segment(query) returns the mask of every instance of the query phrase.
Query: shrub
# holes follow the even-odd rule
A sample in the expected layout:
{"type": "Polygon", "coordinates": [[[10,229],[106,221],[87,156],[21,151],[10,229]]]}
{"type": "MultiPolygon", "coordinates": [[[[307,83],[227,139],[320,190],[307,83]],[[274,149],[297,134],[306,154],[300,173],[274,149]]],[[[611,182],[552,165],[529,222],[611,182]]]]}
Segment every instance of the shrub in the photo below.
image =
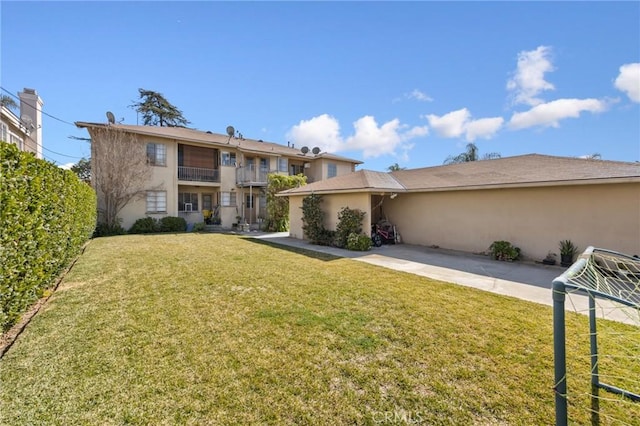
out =
{"type": "Polygon", "coordinates": [[[351,234],[362,234],[362,222],[366,213],[358,209],[351,209],[348,207],[343,207],[338,214],[338,223],[336,229],[336,238],[335,243],[337,247],[346,247],[348,238],[351,234]]]}
{"type": "Polygon", "coordinates": [[[520,256],[521,252],[520,248],[513,246],[510,242],[506,241],[494,241],[489,248],[492,258],[496,260],[508,261],[512,261],[517,260],[520,256]]]}
{"type": "Polygon", "coordinates": [[[150,217],[144,217],[146,218],[141,218],[137,220],[131,227],[128,232],[131,234],[141,234],[159,232],[159,225],[158,221],[154,218],[150,217]]]}
{"type": "Polygon", "coordinates": [[[335,239],[335,235],[336,235],[335,231],[329,230],[323,228],[317,233],[315,242],[313,241],[314,244],[324,246],[334,246],[335,239]]]}
{"type": "MultiPolygon", "coordinates": [[[[327,237],[324,226],[324,214],[320,206],[323,197],[317,194],[312,194],[312,195],[305,197],[302,204],[303,215],[302,219],[304,236],[314,244],[319,244],[319,241],[325,241],[327,237]]],[[[332,245],[333,241],[329,244],[322,244],[320,245],[332,245]]]]}
{"type": "Polygon", "coordinates": [[[186,231],[187,227],[186,220],[180,217],[167,216],[160,219],[159,224],[159,230],[162,232],[182,232],[186,231]]]}
{"type": "Polygon", "coordinates": [[[122,227],[119,221],[111,226],[108,224],[103,222],[97,223],[92,236],[94,238],[126,234],[126,230],[122,227]]]}
{"type": "Polygon", "coordinates": [[[205,222],[199,222],[194,224],[193,229],[194,232],[201,232],[205,230],[205,222]]]}
{"type": "Polygon", "coordinates": [[[96,195],[90,186],[83,182],[71,171],[62,169],[49,162],[36,158],[33,154],[19,151],[15,145],[0,141],[0,253],[0,329],[7,330],[17,321],[22,313],[43,294],[59,274],[79,252],[96,227],[96,195]]]}
{"type": "Polygon", "coordinates": [[[370,250],[372,246],[372,242],[371,238],[366,235],[362,234],[351,233],[347,239],[346,249],[354,251],[366,251],[370,250]]]}

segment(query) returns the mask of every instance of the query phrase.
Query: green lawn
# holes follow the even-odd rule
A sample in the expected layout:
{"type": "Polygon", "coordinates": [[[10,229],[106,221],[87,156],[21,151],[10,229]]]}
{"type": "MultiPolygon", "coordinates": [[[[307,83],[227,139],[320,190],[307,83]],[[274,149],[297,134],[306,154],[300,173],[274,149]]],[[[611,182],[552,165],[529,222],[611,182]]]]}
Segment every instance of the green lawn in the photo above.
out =
{"type": "MultiPolygon", "coordinates": [[[[372,424],[533,425],[554,423],[552,308],[344,259],[310,252],[280,248],[255,240],[219,234],[181,234],[177,235],[127,236],[94,239],[55,293],[0,362],[0,424],[16,425],[181,424],[306,424],[313,425],[372,424]]],[[[589,349],[584,337],[585,317],[568,315],[569,348],[589,349]]],[[[640,405],[603,404],[600,409],[620,419],[640,418],[640,405]]],[[[577,424],[589,424],[588,412],[575,410],[570,414],[577,424]]],[[[588,369],[588,359],[572,361],[572,368],[588,369]]],[[[613,325],[623,331],[634,330],[618,323],[613,325]]]]}

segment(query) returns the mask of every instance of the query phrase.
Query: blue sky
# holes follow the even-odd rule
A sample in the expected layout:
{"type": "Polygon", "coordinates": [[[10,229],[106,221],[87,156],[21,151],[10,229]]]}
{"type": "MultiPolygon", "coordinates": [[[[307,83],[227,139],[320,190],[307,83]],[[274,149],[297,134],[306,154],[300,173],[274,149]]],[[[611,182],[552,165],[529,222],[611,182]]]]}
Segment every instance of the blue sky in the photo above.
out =
{"type": "Polygon", "coordinates": [[[466,143],[475,142],[481,153],[498,152],[504,157],[532,153],[577,157],[597,153],[607,160],[640,161],[640,2],[17,2],[1,1],[1,83],[4,94],[35,88],[44,101],[43,116],[44,157],[59,164],[74,163],[90,152],[88,143],[68,138],[89,136],[69,123],[77,121],[106,122],[105,111],[112,111],[119,122],[136,125],[136,112],[128,106],[138,99],[138,88],[158,91],[180,109],[194,128],[221,133],[231,124],[248,138],[313,147],[363,161],[362,169],[385,170],[392,164],[413,168],[442,164],[447,157],[464,151],[466,143]]]}

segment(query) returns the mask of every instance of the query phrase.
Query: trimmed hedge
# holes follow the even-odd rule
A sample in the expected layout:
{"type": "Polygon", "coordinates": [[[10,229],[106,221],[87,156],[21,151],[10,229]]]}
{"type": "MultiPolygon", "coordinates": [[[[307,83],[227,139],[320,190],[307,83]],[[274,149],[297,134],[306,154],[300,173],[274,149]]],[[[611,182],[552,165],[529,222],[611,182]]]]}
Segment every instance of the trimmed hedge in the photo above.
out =
{"type": "Polygon", "coordinates": [[[5,331],[15,324],[23,312],[44,293],[63,269],[77,256],[85,242],[91,237],[96,225],[96,197],[92,188],[81,180],[71,171],[61,169],[53,164],[36,158],[33,154],[19,151],[15,145],[0,141],[0,330],[5,331]]]}

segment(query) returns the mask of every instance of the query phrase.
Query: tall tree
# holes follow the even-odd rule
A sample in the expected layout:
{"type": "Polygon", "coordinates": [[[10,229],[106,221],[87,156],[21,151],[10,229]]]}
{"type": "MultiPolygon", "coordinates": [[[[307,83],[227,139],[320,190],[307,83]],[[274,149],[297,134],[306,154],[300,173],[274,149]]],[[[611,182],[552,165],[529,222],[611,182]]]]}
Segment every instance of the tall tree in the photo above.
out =
{"type": "Polygon", "coordinates": [[[478,147],[473,143],[469,143],[466,147],[466,151],[462,153],[455,156],[450,156],[445,159],[444,164],[452,164],[491,159],[499,158],[502,156],[498,153],[487,153],[480,157],[478,147]]]}
{"type": "Polygon", "coordinates": [[[152,166],[148,164],[145,145],[137,140],[136,136],[112,127],[104,127],[102,128],[89,128],[92,144],[91,182],[98,197],[98,222],[106,225],[111,229],[119,225],[118,214],[132,200],[144,197],[146,193],[144,189],[156,189],[145,187],[152,174],[152,166]]]}
{"type": "Polygon", "coordinates": [[[133,103],[130,107],[134,108],[138,113],[142,114],[143,125],[176,127],[177,126],[185,126],[190,123],[183,115],[182,111],[173,105],[160,93],[153,91],[139,88],[139,101],[133,103]]]}
{"type": "Polygon", "coordinates": [[[87,183],[91,183],[91,160],[83,157],[75,164],[69,169],[74,172],[78,177],[78,178],[87,183]]]}
{"type": "Polygon", "coordinates": [[[387,168],[390,172],[404,170],[407,168],[403,167],[402,167],[396,162],[387,168]]]}
{"type": "Polygon", "coordinates": [[[11,109],[9,110],[14,110],[18,108],[18,105],[15,100],[11,97],[7,95],[0,95],[0,105],[5,106],[5,107],[11,109]]]}

